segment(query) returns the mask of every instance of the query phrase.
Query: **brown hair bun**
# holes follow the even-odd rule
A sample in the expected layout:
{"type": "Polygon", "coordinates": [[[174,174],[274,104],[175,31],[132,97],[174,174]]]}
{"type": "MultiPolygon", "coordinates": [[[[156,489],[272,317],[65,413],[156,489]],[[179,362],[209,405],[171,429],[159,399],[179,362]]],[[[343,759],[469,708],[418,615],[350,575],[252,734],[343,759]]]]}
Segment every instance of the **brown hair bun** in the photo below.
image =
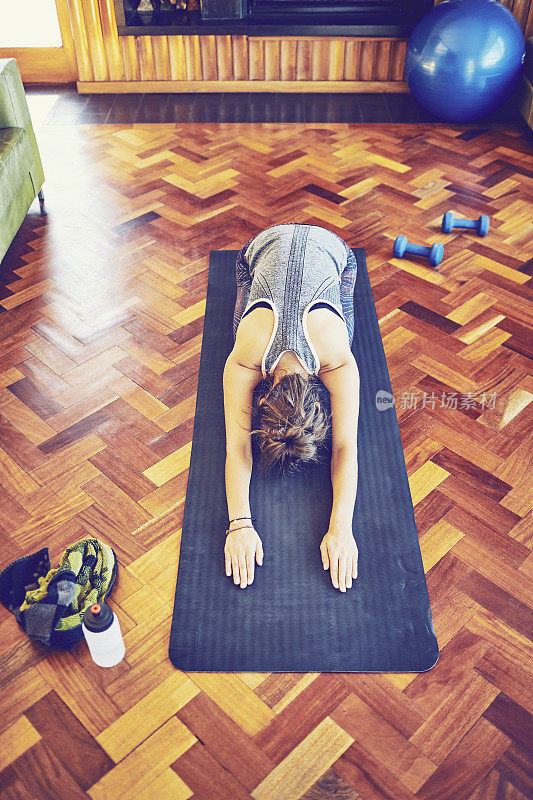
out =
{"type": "Polygon", "coordinates": [[[326,439],[329,430],[330,416],[324,412],[320,402],[319,389],[321,382],[316,376],[303,377],[298,373],[287,374],[274,386],[274,377],[270,375],[262,381],[257,401],[257,426],[251,433],[256,439],[261,455],[259,463],[259,470],[265,474],[277,466],[281,474],[294,471],[297,466],[306,462],[319,461],[319,445],[326,439]]]}

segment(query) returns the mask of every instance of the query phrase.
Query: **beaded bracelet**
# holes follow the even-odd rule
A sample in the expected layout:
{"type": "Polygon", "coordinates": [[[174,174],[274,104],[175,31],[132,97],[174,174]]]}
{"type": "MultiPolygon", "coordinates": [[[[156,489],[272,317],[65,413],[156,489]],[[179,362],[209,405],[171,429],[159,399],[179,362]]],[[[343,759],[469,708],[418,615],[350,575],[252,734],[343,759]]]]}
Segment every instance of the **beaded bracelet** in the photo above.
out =
{"type": "Polygon", "coordinates": [[[226,537],[229,533],[230,532],[237,531],[243,529],[252,528],[253,530],[253,526],[251,525],[246,525],[238,528],[232,529],[228,528],[226,531],[226,537]]]}
{"type": "Polygon", "coordinates": [[[255,518],[244,516],[246,517],[239,517],[229,521],[229,525],[230,524],[234,521],[236,521],[244,519],[249,519],[254,522],[255,520],[255,518]]]}

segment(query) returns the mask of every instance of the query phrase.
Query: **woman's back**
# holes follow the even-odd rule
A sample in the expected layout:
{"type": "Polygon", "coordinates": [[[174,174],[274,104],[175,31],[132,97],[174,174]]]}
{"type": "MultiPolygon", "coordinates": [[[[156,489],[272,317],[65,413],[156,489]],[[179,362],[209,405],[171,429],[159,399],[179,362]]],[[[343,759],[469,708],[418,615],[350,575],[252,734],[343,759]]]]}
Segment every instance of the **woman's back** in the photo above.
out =
{"type": "MultiPolygon", "coordinates": [[[[261,379],[261,371],[264,354],[273,333],[275,318],[271,307],[254,307],[244,315],[238,327],[234,350],[234,354],[243,365],[258,371],[258,380],[261,379]]],[[[330,307],[325,305],[321,307],[313,307],[307,316],[307,327],[310,340],[319,360],[318,375],[332,366],[332,362],[336,357],[343,343],[348,343],[348,332],[344,320],[330,307]]],[[[298,356],[293,350],[288,350],[288,359],[282,355],[279,362],[298,356]]]]}
{"type": "Polygon", "coordinates": [[[335,234],[317,226],[290,223],[276,226],[263,231],[250,241],[243,255],[251,279],[248,300],[238,328],[244,325],[245,335],[257,338],[258,350],[260,341],[262,352],[255,355],[264,377],[272,373],[285,353],[294,353],[307,373],[317,375],[327,354],[323,352],[328,343],[328,337],[348,339],[349,335],[341,301],[340,289],[342,272],[346,266],[349,247],[335,234]]]}

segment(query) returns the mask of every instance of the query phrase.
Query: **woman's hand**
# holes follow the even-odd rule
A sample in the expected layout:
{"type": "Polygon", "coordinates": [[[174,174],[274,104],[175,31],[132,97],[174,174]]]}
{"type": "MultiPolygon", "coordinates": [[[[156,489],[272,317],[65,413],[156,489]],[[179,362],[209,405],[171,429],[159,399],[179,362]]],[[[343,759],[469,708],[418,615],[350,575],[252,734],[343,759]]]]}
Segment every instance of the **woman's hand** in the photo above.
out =
{"type": "Polygon", "coordinates": [[[321,543],[320,548],[324,569],[331,569],[332,584],[343,592],[352,587],[352,578],[357,579],[358,557],[358,550],[351,526],[330,526],[321,543]]]}
{"type": "Polygon", "coordinates": [[[233,568],[234,584],[240,584],[242,589],[254,581],[254,561],[257,560],[258,565],[262,565],[263,559],[263,551],[262,542],[254,527],[246,527],[239,530],[230,530],[226,537],[226,541],[224,550],[225,556],[226,575],[231,576],[233,568]]]}

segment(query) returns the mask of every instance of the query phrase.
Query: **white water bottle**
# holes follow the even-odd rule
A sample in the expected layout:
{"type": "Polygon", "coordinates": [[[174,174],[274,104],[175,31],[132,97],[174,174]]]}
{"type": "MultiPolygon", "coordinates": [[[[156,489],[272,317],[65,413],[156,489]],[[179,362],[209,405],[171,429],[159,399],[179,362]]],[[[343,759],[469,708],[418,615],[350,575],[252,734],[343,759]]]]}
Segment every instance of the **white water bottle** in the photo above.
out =
{"type": "Polygon", "coordinates": [[[118,618],[106,603],[96,603],[87,608],[83,615],[82,626],[83,633],[93,660],[100,667],[112,667],[119,663],[125,655],[125,645],[122,636],[118,618]]]}

